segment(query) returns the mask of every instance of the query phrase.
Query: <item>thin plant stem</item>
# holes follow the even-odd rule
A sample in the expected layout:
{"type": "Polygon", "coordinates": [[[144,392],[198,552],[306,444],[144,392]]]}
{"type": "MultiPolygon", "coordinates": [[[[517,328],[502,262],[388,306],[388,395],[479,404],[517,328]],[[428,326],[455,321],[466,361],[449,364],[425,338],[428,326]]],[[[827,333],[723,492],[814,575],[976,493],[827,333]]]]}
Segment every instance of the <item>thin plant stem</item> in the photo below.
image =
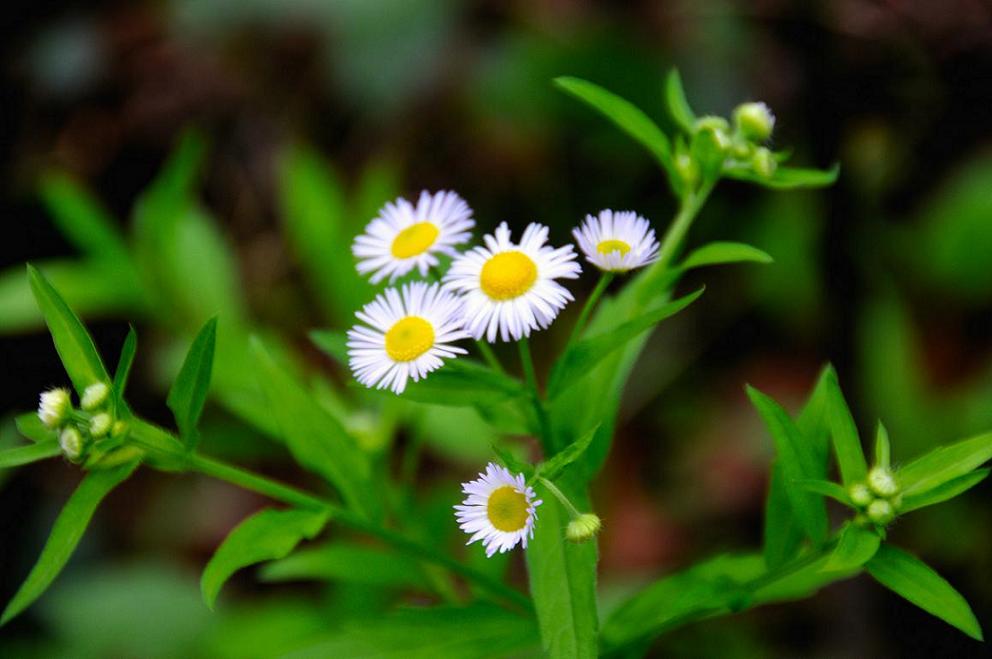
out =
{"type": "Polygon", "coordinates": [[[583,306],[566,345],[566,349],[579,339],[592,312],[600,298],[616,275],[612,272],[603,272],[599,280],[583,306]]]}
{"type": "Polygon", "coordinates": [[[678,253],[684,239],[695,218],[711,192],[716,182],[716,180],[704,182],[697,191],[689,193],[682,198],[678,212],[663,237],[659,250],[658,264],[661,269],[667,268],[678,253]]]}
{"type": "Polygon", "coordinates": [[[527,385],[530,390],[532,401],[537,418],[543,447],[547,451],[551,449],[551,441],[550,424],[545,406],[541,396],[528,338],[524,337],[517,342],[522,367],[527,385]]]}
{"type": "Polygon", "coordinates": [[[476,340],[476,346],[482,356],[489,366],[495,371],[501,374],[505,374],[505,370],[499,360],[492,348],[488,343],[483,340],[476,340]]]}
{"type": "Polygon", "coordinates": [[[581,514],[562,491],[552,482],[546,478],[542,477],[538,477],[538,481],[545,487],[559,500],[569,513],[571,518],[575,519],[581,516],[581,514]]]}

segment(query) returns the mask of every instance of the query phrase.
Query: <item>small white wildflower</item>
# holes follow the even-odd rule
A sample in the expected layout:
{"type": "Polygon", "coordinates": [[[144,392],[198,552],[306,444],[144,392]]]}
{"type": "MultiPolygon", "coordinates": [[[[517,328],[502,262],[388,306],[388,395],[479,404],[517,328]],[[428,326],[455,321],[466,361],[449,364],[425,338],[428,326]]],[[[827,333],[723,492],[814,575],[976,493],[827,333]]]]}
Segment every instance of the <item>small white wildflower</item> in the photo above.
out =
{"type": "Polygon", "coordinates": [[[489,462],[485,472],[479,474],[479,478],[463,484],[462,490],[467,496],[462,504],[454,506],[457,520],[461,529],[471,536],[466,545],[482,539],[487,557],[508,551],[519,543],[526,549],[529,538],[533,537],[537,506],[543,502],[535,499],[535,491],[526,485],[525,477],[520,474],[514,476],[508,469],[489,462]]]}
{"type": "Polygon", "coordinates": [[[659,248],[654,231],[646,219],[632,211],[623,211],[601,210],[597,217],[588,214],[583,225],[573,230],[573,235],[587,260],[601,270],[611,272],[625,272],[645,266],[657,260],[659,248]]]}

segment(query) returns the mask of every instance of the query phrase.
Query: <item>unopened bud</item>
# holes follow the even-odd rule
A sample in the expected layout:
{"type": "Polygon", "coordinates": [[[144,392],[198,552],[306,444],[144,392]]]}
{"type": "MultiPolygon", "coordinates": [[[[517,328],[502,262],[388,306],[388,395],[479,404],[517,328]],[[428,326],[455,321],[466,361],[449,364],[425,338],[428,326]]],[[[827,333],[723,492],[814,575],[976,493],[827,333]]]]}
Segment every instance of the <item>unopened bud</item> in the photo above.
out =
{"type": "Polygon", "coordinates": [[[102,406],[106,401],[110,391],[108,385],[102,382],[97,382],[89,386],[85,389],[81,399],[81,407],[87,411],[92,411],[102,406]]]}
{"type": "Polygon", "coordinates": [[[112,417],[106,413],[101,413],[92,417],[90,424],[90,434],[95,438],[100,438],[106,435],[111,429],[114,424],[112,417]]]}
{"type": "Polygon", "coordinates": [[[690,155],[683,153],[675,156],[674,163],[675,168],[682,180],[691,187],[695,185],[699,177],[699,169],[697,164],[690,155]]]}
{"type": "Polygon", "coordinates": [[[55,429],[61,426],[64,422],[68,413],[71,409],[71,399],[68,390],[61,388],[56,388],[43,392],[40,396],[40,402],[38,411],[38,415],[43,424],[48,428],[55,429]]]}
{"type": "Polygon", "coordinates": [[[73,427],[68,427],[61,432],[59,439],[60,447],[64,455],[71,461],[76,461],[82,456],[84,443],[83,438],[79,431],[73,427]]]}
{"type": "Polygon", "coordinates": [[[895,512],[893,507],[888,501],[881,499],[875,499],[869,506],[867,510],[868,518],[873,522],[880,525],[888,524],[894,518],[895,512]]]}
{"type": "Polygon", "coordinates": [[[111,434],[114,438],[120,438],[124,436],[128,431],[128,425],[126,421],[122,420],[119,420],[114,423],[112,427],[111,434]]]}
{"type": "Polygon", "coordinates": [[[762,142],[768,139],[772,133],[776,119],[766,104],[761,102],[750,102],[739,105],[734,112],[734,119],[736,130],[746,139],[756,142],[762,142]]]}
{"type": "Polygon", "coordinates": [[[863,508],[867,506],[872,502],[873,498],[872,494],[867,485],[860,483],[856,483],[850,487],[848,493],[852,503],[856,506],[863,508]]]}
{"type": "Polygon", "coordinates": [[[891,471],[883,467],[875,467],[868,473],[868,484],[872,491],[883,497],[890,497],[896,495],[899,491],[899,487],[891,471]]]}
{"type": "Polygon", "coordinates": [[[572,520],[568,525],[566,531],[566,537],[569,541],[578,543],[587,541],[595,536],[601,528],[602,524],[600,518],[596,515],[592,513],[584,513],[572,520]]]}
{"type": "Polygon", "coordinates": [[[755,172],[759,175],[766,178],[771,177],[777,167],[777,163],[771,151],[764,147],[759,147],[754,152],[751,159],[752,166],[755,172]]]}

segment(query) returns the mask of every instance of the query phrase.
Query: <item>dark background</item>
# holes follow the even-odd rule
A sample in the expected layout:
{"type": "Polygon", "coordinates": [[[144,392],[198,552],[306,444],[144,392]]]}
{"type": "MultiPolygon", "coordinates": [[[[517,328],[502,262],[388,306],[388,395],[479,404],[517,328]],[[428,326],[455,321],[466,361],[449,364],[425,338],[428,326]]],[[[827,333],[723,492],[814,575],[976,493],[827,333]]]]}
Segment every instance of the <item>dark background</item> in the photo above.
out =
{"type": "MultiPolygon", "coordinates": [[[[775,148],[793,147],[798,166],[842,165],[838,185],[822,191],[778,193],[722,182],[689,240],[730,239],[750,241],[776,258],[774,266],[734,266],[693,275],[708,286],[705,298],[656,334],[628,389],[625,418],[595,498],[606,523],[601,552],[605,599],[713,552],[758,547],[770,442],[742,391],[749,381],[795,409],[824,361],[835,363],[864,435],[882,418],[891,431],[896,461],[906,461],[929,447],[992,428],[992,157],[992,7],[977,0],[933,2],[592,2],[575,0],[514,2],[189,0],[176,2],[6,3],[3,8],[0,211],[2,225],[0,305],[0,412],[32,410],[39,390],[66,380],[48,337],[29,323],[5,321],[4,300],[26,262],[74,255],[37,198],[39,176],[55,168],[82,180],[126,227],[133,204],[187,126],[197,125],[211,142],[199,193],[234,253],[252,315],[302,346],[308,329],[322,324],[281,237],[275,163],[288,144],[309,143],[332,164],[347,189],[378,167],[409,197],[422,189],[454,188],[472,205],[482,229],[541,220],[560,243],[584,214],[605,207],[636,209],[663,229],[674,205],[650,157],[601,119],[553,89],[550,78],[564,73],[589,78],[636,102],[665,127],[661,83],[669,67],[678,66],[696,112],[727,115],[741,100],[765,100],[777,113],[775,148]]],[[[0,634],[10,656],[155,656],[238,656],[237,648],[211,620],[196,593],[197,571],[228,528],[260,502],[215,483],[143,471],[107,502],[66,574],[35,608],[0,634]],[[164,612],[144,634],[156,640],[133,648],[107,620],[129,606],[164,612]],[[109,601],[95,638],[79,611],[109,601]]],[[[654,646],[665,656],[988,656],[988,650],[862,577],[834,586],[802,604],[771,607],[681,630],[654,646]]],[[[992,618],[992,491],[986,482],[955,503],[922,511],[891,529],[893,537],[936,567],[965,595],[986,627],[992,618]]],[[[7,600],[25,575],[61,502],[79,477],[76,469],[55,461],[0,475],[0,599],[7,600]]],[[[132,319],[145,337],[131,395],[138,410],[167,423],[163,386],[152,365],[162,331],[154,320],[112,311],[93,315],[91,326],[104,354],[115,355],[132,319]]],[[[435,448],[422,467],[424,478],[452,481],[477,458],[435,448]]],[[[238,579],[235,598],[253,603],[281,590],[238,579]]],[[[252,456],[275,474],[294,472],[259,447],[252,456]]],[[[553,331],[537,339],[546,348],[565,337],[553,331]]]]}

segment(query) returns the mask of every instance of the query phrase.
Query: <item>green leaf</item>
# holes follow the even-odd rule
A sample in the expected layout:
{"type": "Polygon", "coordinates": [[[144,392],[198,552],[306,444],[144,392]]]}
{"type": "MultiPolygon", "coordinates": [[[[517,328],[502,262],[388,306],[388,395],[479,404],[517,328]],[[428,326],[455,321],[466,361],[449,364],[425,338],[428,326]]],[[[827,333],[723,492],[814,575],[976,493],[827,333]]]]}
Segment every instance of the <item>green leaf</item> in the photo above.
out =
{"type": "Polygon", "coordinates": [[[879,421],[876,434],[876,439],[874,455],[875,465],[888,469],[891,462],[891,447],[888,433],[883,424],[879,421]]]}
{"type": "Polygon", "coordinates": [[[797,554],[805,535],[793,512],[781,467],[777,461],[772,466],[769,483],[769,489],[765,505],[763,535],[763,556],[768,569],[775,569],[785,564],[797,554]]]}
{"type": "Polygon", "coordinates": [[[545,654],[553,659],[581,659],[597,656],[597,637],[598,621],[596,605],[596,576],[597,546],[595,542],[577,544],[566,542],[563,531],[568,523],[568,514],[554,496],[539,483],[534,486],[544,503],[539,510],[540,518],[526,552],[531,594],[534,600],[545,654]]]}
{"type": "Polygon", "coordinates": [[[840,485],[830,481],[818,479],[807,479],[796,481],[795,485],[807,491],[830,497],[845,505],[853,507],[853,505],[846,490],[840,485]]]}
{"type": "Polygon", "coordinates": [[[556,86],[586,103],[609,119],[630,136],[651,152],[658,162],[667,170],[671,170],[671,148],[668,138],[650,118],[630,102],[593,83],[573,77],[559,77],[554,80],[556,86]]]}
{"type": "Polygon", "coordinates": [[[354,439],[349,436],[339,421],[326,410],[288,373],[275,362],[257,338],[253,342],[253,354],[256,364],[258,383],[269,402],[269,408],[294,458],[301,466],[321,475],[338,488],[348,505],[368,516],[377,517],[380,509],[380,501],[370,480],[370,468],[367,457],[362,453],[354,439]]]}
{"type": "Polygon", "coordinates": [[[314,580],[364,584],[384,587],[425,589],[428,585],[417,562],[406,556],[365,545],[336,542],[317,547],[301,549],[284,558],[269,563],[262,567],[260,574],[263,581],[276,582],[303,580],[310,581],[314,580]]]}
{"type": "Polygon", "coordinates": [[[91,337],[81,322],[40,271],[29,264],[27,269],[31,287],[38,305],[44,316],[65,369],[80,396],[89,385],[99,382],[109,383],[110,379],[101,360],[91,337]]]}
{"type": "Polygon", "coordinates": [[[283,655],[287,659],[310,659],[316,657],[361,657],[381,659],[493,659],[536,656],[537,634],[533,621],[487,604],[474,604],[467,607],[442,606],[404,609],[363,619],[345,621],[338,629],[296,651],[283,655]]]}
{"type": "Polygon", "coordinates": [[[0,451],[0,469],[21,466],[59,455],[61,451],[58,440],[48,440],[40,442],[8,449],[0,451]]]}
{"type": "Polygon", "coordinates": [[[881,539],[878,534],[857,524],[849,523],[841,531],[838,542],[822,570],[832,572],[846,572],[860,567],[869,561],[877,552],[881,543],[881,539]]]}
{"type": "Polygon", "coordinates": [[[50,215],[65,237],[83,251],[93,256],[114,259],[129,259],[127,247],[118,225],[113,218],[88,191],[66,174],[57,172],[50,172],[42,177],[40,185],[40,195],[50,215]]]}
{"type": "Polygon", "coordinates": [[[41,555],[25,581],[9,603],[0,618],[0,625],[4,624],[28,607],[42,594],[60,573],[78,544],[97,507],[107,494],[131,475],[138,465],[137,461],[129,464],[110,469],[89,472],[66,503],[55,522],[41,555]]]}
{"type": "Polygon", "coordinates": [[[325,314],[340,324],[350,323],[356,310],[373,298],[374,289],[356,270],[356,260],[351,251],[352,242],[360,226],[374,217],[353,217],[349,212],[340,179],[313,149],[297,145],[287,150],[279,160],[279,190],[282,218],[286,229],[285,235],[325,314]]]}
{"type": "Polygon", "coordinates": [[[113,388],[115,407],[119,416],[122,411],[128,409],[124,398],[127,383],[136,353],[137,347],[137,334],[133,325],[131,325],[122,348],[117,367],[114,374],[113,388]]]}
{"type": "Polygon", "coordinates": [[[28,439],[35,442],[46,442],[57,438],[59,434],[55,430],[47,428],[41,421],[36,412],[30,412],[19,415],[15,418],[15,424],[19,433],[28,439]]]}
{"type": "Polygon", "coordinates": [[[897,472],[896,476],[905,496],[921,494],[966,474],[992,459],[992,433],[986,433],[956,443],[938,448],[908,464],[897,472]]]}
{"type": "Polygon", "coordinates": [[[500,461],[506,468],[515,473],[524,474],[529,477],[534,474],[534,466],[520,459],[509,449],[494,442],[491,446],[492,451],[496,454],[500,461]]]}
{"type": "Polygon", "coordinates": [[[579,458],[588,448],[599,428],[598,425],[537,467],[536,476],[555,481],[565,468],[579,458]]]}
{"type": "Polygon", "coordinates": [[[868,572],[880,583],[905,599],[960,630],[976,640],[983,640],[982,630],[968,603],[947,581],[916,557],[888,544],[884,544],[866,565],[868,572]]]}
{"type": "MultiPolygon", "coordinates": [[[[518,380],[497,372],[486,366],[466,358],[448,361],[442,368],[429,374],[418,382],[410,382],[400,397],[407,400],[432,404],[458,407],[496,404],[511,399],[520,398],[528,395],[526,389],[518,380]]],[[[395,396],[390,391],[378,390],[385,395],[395,396]]]]}
{"type": "Polygon", "coordinates": [[[189,451],[195,449],[198,441],[197,425],[209,392],[216,340],[217,320],[215,316],[205,324],[193,341],[178,375],[168,395],[167,404],[173,413],[185,445],[189,451]]]}
{"type": "Polygon", "coordinates": [[[340,365],[344,367],[348,367],[349,360],[347,344],[347,335],[343,332],[324,330],[315,330],[310,332],[309,336],[312,342],[323,352],[340,365]]]}
{"type": "Polygon", "coordinates": [[[673,118],[680,127],[688,133],[693,133],[696,118],[687,100],[680,75],[677,69],[673,68],[666,79],[665,93],[669,111],[673,118]]]}
{"type": "Polygon", "coordinates": [[[782,190],[804,188],[816,188],[830,186],[835,182],[839,174],[840,166],[836,164],[827,170],[778,166],[770,177],[763,177],[747,167],[737,165],[724,168],[723,175],[729,178],[758,184],[764,187],[782,190]]]}
{"type": "Polygon", "coordinates": [[[904,496],[902,503],[898,510],[900,514],[946,501],[959,495],[983,481],[990,474],[990,469],[979,469],[945,482],[924,492],[904,496]]]}
{"type": "Polygon", "coordinates": [[[732,263],[751,262],[766,264],[774,262],[772,257],[763,251],[747,244],[735,242],[713,242],[695,250],[681,263],[680,268],[686,270],[704,266],[732,263]]]}
{"type": "Polygon", "coordinates": [[[826,373],[825,386],[825,394],[827,398],[827,407],[834,449],[844,485],[848,486],[865,480],[867,476],[867,466],[856,426],[847,404],[840,389],[836,373],[831,369],[826,373]]]}
{"type": "Polygon", "coordinates": [[[208,607],[213,609],[217,597],[224,583],[236,572],[242,568],[264,561],[286,557],[303,539],[312,539],[322,530],[328,520],[328,513],[311,511],[263,509],[247,518],[231,531],[211,558],[203,572],[201,580],[201,592],[208,607]]]}
{"type": "Polygon", "coordinates": [[[761,415],[773,438],[778,458],[777,463],[781,468],[787,495],[798,521],[810,539],[817,543],[823,542],[827,537],[828,523],[825,505],[822,498],[797,486],[795,482],[818,477],[820,470],[814,450],[784,409],[769,397],[749,385],[747,389],[748,396],[761,415]]]}
{"type": "Polygon", "coordinates": [[[551,372],[547,387],[547,395],[549,399],[554,399],[593,371],[598,364],[633,340],[665,319],[674,315],[696,300],[705,290],[701,288],[695,292],[668,303],[618,326],[610,331],[583,339],[571,345],[556,363],[551,372]]]}

